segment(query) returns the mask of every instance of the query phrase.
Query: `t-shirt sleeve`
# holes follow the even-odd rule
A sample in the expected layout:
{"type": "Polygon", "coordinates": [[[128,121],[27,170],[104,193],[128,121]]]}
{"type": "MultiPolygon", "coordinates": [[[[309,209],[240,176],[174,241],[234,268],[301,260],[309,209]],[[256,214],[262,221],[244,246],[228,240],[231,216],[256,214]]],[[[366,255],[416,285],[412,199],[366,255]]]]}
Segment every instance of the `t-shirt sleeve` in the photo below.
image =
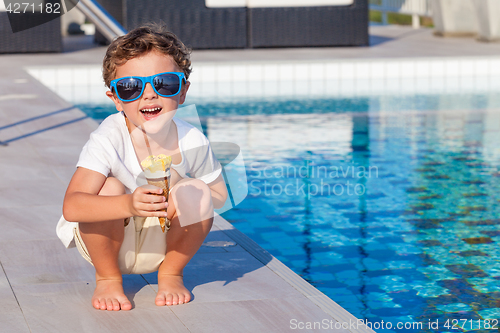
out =
{"type": "Polygon", "coordinates": [[[109,175],[111,168],[113,159],[112,157],[112,153],[114,149],[109,139],[101,135],[94,133],[92,133],[89,140],[83,148],[78,161],[77,167],[81,167],[95,171],[100,173],[107,177],[109,175]]]}
{"type": "Polygon", "coordinates": [[[193,178],[199,179],[208,184],[214,181],[222,173],[222,166],[215,156],[210,146],[208,139],[201,133],[202,138],[198,146],[184,151],[185,158],[188,159],[190,167],[188,171],[189,175],[193,178]]]}

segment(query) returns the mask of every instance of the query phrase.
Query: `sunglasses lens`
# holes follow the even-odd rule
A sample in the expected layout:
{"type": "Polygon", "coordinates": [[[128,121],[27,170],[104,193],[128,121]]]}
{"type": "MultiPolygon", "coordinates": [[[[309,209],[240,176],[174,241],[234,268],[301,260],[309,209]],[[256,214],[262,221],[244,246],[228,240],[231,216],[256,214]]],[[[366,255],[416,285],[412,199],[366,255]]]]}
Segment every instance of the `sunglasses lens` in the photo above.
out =
{"type": "Polygon", "coordinates": [[[180,88],[180,79],[178,75],[172,74],[164,74],[153,78],[153,83],[155,88],[159,94],[165,97],[171,96],[177,94],[180,88]]]}
{"type": "Polygon", "coordinates": [[[143,84],[141,80],[133,78],[128,78],[120,80],[116,84],[117,92],[119,96],[122,100],[131,100],[136,98],[140,96],[142,89],[143,84]]]}

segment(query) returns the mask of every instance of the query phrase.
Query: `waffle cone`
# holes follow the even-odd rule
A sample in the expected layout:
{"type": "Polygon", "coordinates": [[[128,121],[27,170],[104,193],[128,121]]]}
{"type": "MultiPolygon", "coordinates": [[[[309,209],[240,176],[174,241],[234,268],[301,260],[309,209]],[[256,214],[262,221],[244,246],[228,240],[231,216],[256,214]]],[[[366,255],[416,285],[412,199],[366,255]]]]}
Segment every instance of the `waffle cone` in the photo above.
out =
{"type": "MultiPolygon", "coordinates": [[[[164,193],[160,194],[154,194],[156,195],[163,196],[165,197],[167,202],[168,202],[169,189],[169,185],[168,178],[164,177],[166,178],[159,178],[147,179],[148,184],[156,186],[162,189],[164,193]]],[[[164,232],[170,228],[170,221],[164,217],[159,217],[160,226],[161,226],[163,232],[164,232]]],[[[161,210],[166,212],[166,209],[161,210]]]]}

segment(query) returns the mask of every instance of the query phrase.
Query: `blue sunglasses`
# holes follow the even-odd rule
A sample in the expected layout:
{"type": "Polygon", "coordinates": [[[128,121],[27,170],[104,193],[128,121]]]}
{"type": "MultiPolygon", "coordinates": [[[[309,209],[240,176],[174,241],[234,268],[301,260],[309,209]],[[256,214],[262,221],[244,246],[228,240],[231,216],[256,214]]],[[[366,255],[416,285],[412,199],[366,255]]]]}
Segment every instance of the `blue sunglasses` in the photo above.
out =
{"type": "Polygon", "coordinates": [[[110,83],[112,90],[116,92],[119,99],[124,102],[130,102],[136,100],[143,94],[146,84],[150,83],[156,93],[163,97],[171,97],[176,95],[181,91],[183,79],[185,82],[185,75],[181,72],[165,72],[146,77],[135,76],[125,77],[113,80],[110,83]]]}

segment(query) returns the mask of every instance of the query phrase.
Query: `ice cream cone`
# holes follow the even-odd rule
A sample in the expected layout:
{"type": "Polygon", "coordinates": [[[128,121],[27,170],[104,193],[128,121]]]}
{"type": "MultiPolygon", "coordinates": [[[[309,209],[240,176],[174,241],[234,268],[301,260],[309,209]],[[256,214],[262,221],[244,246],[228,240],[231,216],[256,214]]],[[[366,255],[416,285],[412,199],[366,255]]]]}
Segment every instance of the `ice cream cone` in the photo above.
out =
{"type": "MultiPolygon", "coordinates": [[[[163,195],[168,203],[169,190],[170,172],[171,161],[171,157],[161,154],[157,156],[151,155],[141,162],[142,167],[143,166],[146,179],[148,184],[156,186],[162,189],[164,193],[156,195],[163,195]]],[[[170,220],[164,217],[159,217],[159,221],[163,232],[168,231],[170,227],[170,220]]],[[[166,212],[166,209],[161,210],[166,212]]]]}

